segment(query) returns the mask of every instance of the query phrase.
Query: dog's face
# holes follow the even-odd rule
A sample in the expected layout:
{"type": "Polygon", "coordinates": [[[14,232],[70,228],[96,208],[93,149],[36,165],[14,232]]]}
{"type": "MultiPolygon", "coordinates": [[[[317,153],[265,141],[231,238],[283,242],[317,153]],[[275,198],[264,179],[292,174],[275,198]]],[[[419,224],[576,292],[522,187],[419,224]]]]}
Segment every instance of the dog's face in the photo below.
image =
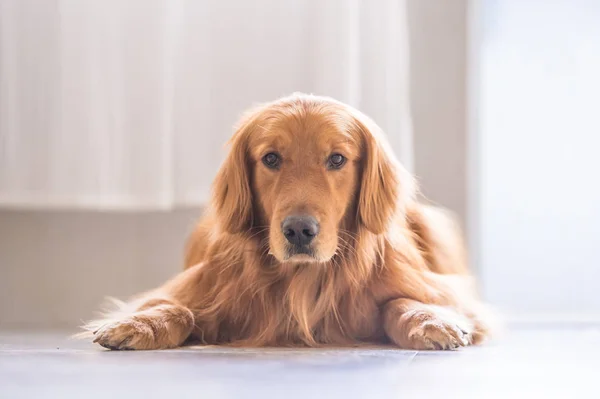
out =
{"type": "Polygon", "coordinates": [[[221,225],[231,233],[250,232],[268,232],[268,252],[280,262],[328,262],[340,247],[348,246],[355,230],[362,226],[376,234],[382,234],[398,208],[398,167],[386,149],[374,123],[351,108],[335,101],[316,97],[303,96],[284,99],[261,107],[250,113],[234,136],[230,155],[221,169],[215,183],[214,205],[221,225]]]}
{"type": "Polygon", "coordinates": [[[263,129],[248,137],[252,172],[252,187],[258,219],[269,226],[270,253],[280,261],[327,261],[333,256],[338,246],[339,229],[347,212],[353,208],[360,170],[360,148],[356,138],[341,129],[324,114],[312,113],[300,118],[282,115],[260,123],[263,129]]]}

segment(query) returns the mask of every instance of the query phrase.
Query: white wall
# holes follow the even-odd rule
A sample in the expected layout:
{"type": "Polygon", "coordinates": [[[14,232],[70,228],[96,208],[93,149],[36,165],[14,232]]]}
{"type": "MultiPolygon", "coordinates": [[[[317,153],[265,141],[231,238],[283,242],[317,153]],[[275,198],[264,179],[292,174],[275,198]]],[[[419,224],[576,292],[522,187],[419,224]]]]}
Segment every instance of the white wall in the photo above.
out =
{"type": "Polygon", "coordinates": [[[480,256],[486,295],[493,302],[516,313],[580,317],[600,314],[600,156],[600,2],[573,0],[539,2],[481,0],[483,32],[480,63],[480,165],[478,185],[481,243],[480,256]]]}
{"type": "Polygon", "coordinates": [[[23,327],[34,326],[57,327],[73,327],[90,318],[107,295],[124,298],[144,290],[157,286],[182,269],[182,259],[185,237],[194,225],[200,212],[196,209],[176,212],[128,214],[124,213],[0,211],[0,327],[23,327]]]}

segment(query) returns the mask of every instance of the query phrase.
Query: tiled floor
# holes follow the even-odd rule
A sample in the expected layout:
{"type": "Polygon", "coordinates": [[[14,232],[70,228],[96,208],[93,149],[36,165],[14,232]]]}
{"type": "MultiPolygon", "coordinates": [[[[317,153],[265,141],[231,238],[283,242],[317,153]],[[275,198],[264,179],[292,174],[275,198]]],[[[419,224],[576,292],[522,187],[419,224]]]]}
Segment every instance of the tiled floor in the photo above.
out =
{"type": "Polygon", "coordinates": [[[360,348],[316,350],[265,349],[259,350],[206,347],[190,347],[178,350],[150,352],[110,352],[88,343],[68,340],[63,335],[47,334],[0,334],[0,398],[32,397],[57,398],[212,398],[402,398],[574,398],[600,398],[600,327],[587,325],[563,327],[514,328],[503,339],[485,346],[450,352],[416,352],[386,348],[370,349],[360,348]]]}

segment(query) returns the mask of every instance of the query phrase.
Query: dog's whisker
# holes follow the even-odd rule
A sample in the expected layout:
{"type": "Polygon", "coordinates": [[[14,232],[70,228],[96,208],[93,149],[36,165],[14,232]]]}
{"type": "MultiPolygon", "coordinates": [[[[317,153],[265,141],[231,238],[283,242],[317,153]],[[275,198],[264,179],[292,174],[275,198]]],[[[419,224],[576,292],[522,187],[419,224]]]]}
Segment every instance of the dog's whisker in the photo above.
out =
{"type": "Polygon", "coordinates": [[[249,240],[269,230],[269,227],[264,227],[255,232],[251,235],[246,238],[248,240],[249,240]]]}

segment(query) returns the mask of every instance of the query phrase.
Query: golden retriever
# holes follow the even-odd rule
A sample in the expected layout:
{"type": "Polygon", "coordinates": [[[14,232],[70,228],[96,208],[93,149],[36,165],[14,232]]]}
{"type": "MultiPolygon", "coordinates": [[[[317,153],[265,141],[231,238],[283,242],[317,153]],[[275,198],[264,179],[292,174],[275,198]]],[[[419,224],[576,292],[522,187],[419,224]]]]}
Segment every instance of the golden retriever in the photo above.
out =
{"type": "Polygon", "coordinates": [[[378,126],[364,114],[331,98],[297,94],[257,107],[247,114],[232,139],[229,154],[213,184],[212,203],[189,240],[184,271],[159,288],[143,294],[127,303],[118,302],[118,309],[86,325],[98,344],[111,349],[157,349],[178,347],[191,338],[205,343],[250,346],[290,346],[353,345],[363,343],[391,343],[406,349],[451,349],[481,342],[491,333],[485,309],[478,299],[469,276],[461,237],[453,220],[440,210],[417,202],[415,180],[398,164],[378,126]]]}

